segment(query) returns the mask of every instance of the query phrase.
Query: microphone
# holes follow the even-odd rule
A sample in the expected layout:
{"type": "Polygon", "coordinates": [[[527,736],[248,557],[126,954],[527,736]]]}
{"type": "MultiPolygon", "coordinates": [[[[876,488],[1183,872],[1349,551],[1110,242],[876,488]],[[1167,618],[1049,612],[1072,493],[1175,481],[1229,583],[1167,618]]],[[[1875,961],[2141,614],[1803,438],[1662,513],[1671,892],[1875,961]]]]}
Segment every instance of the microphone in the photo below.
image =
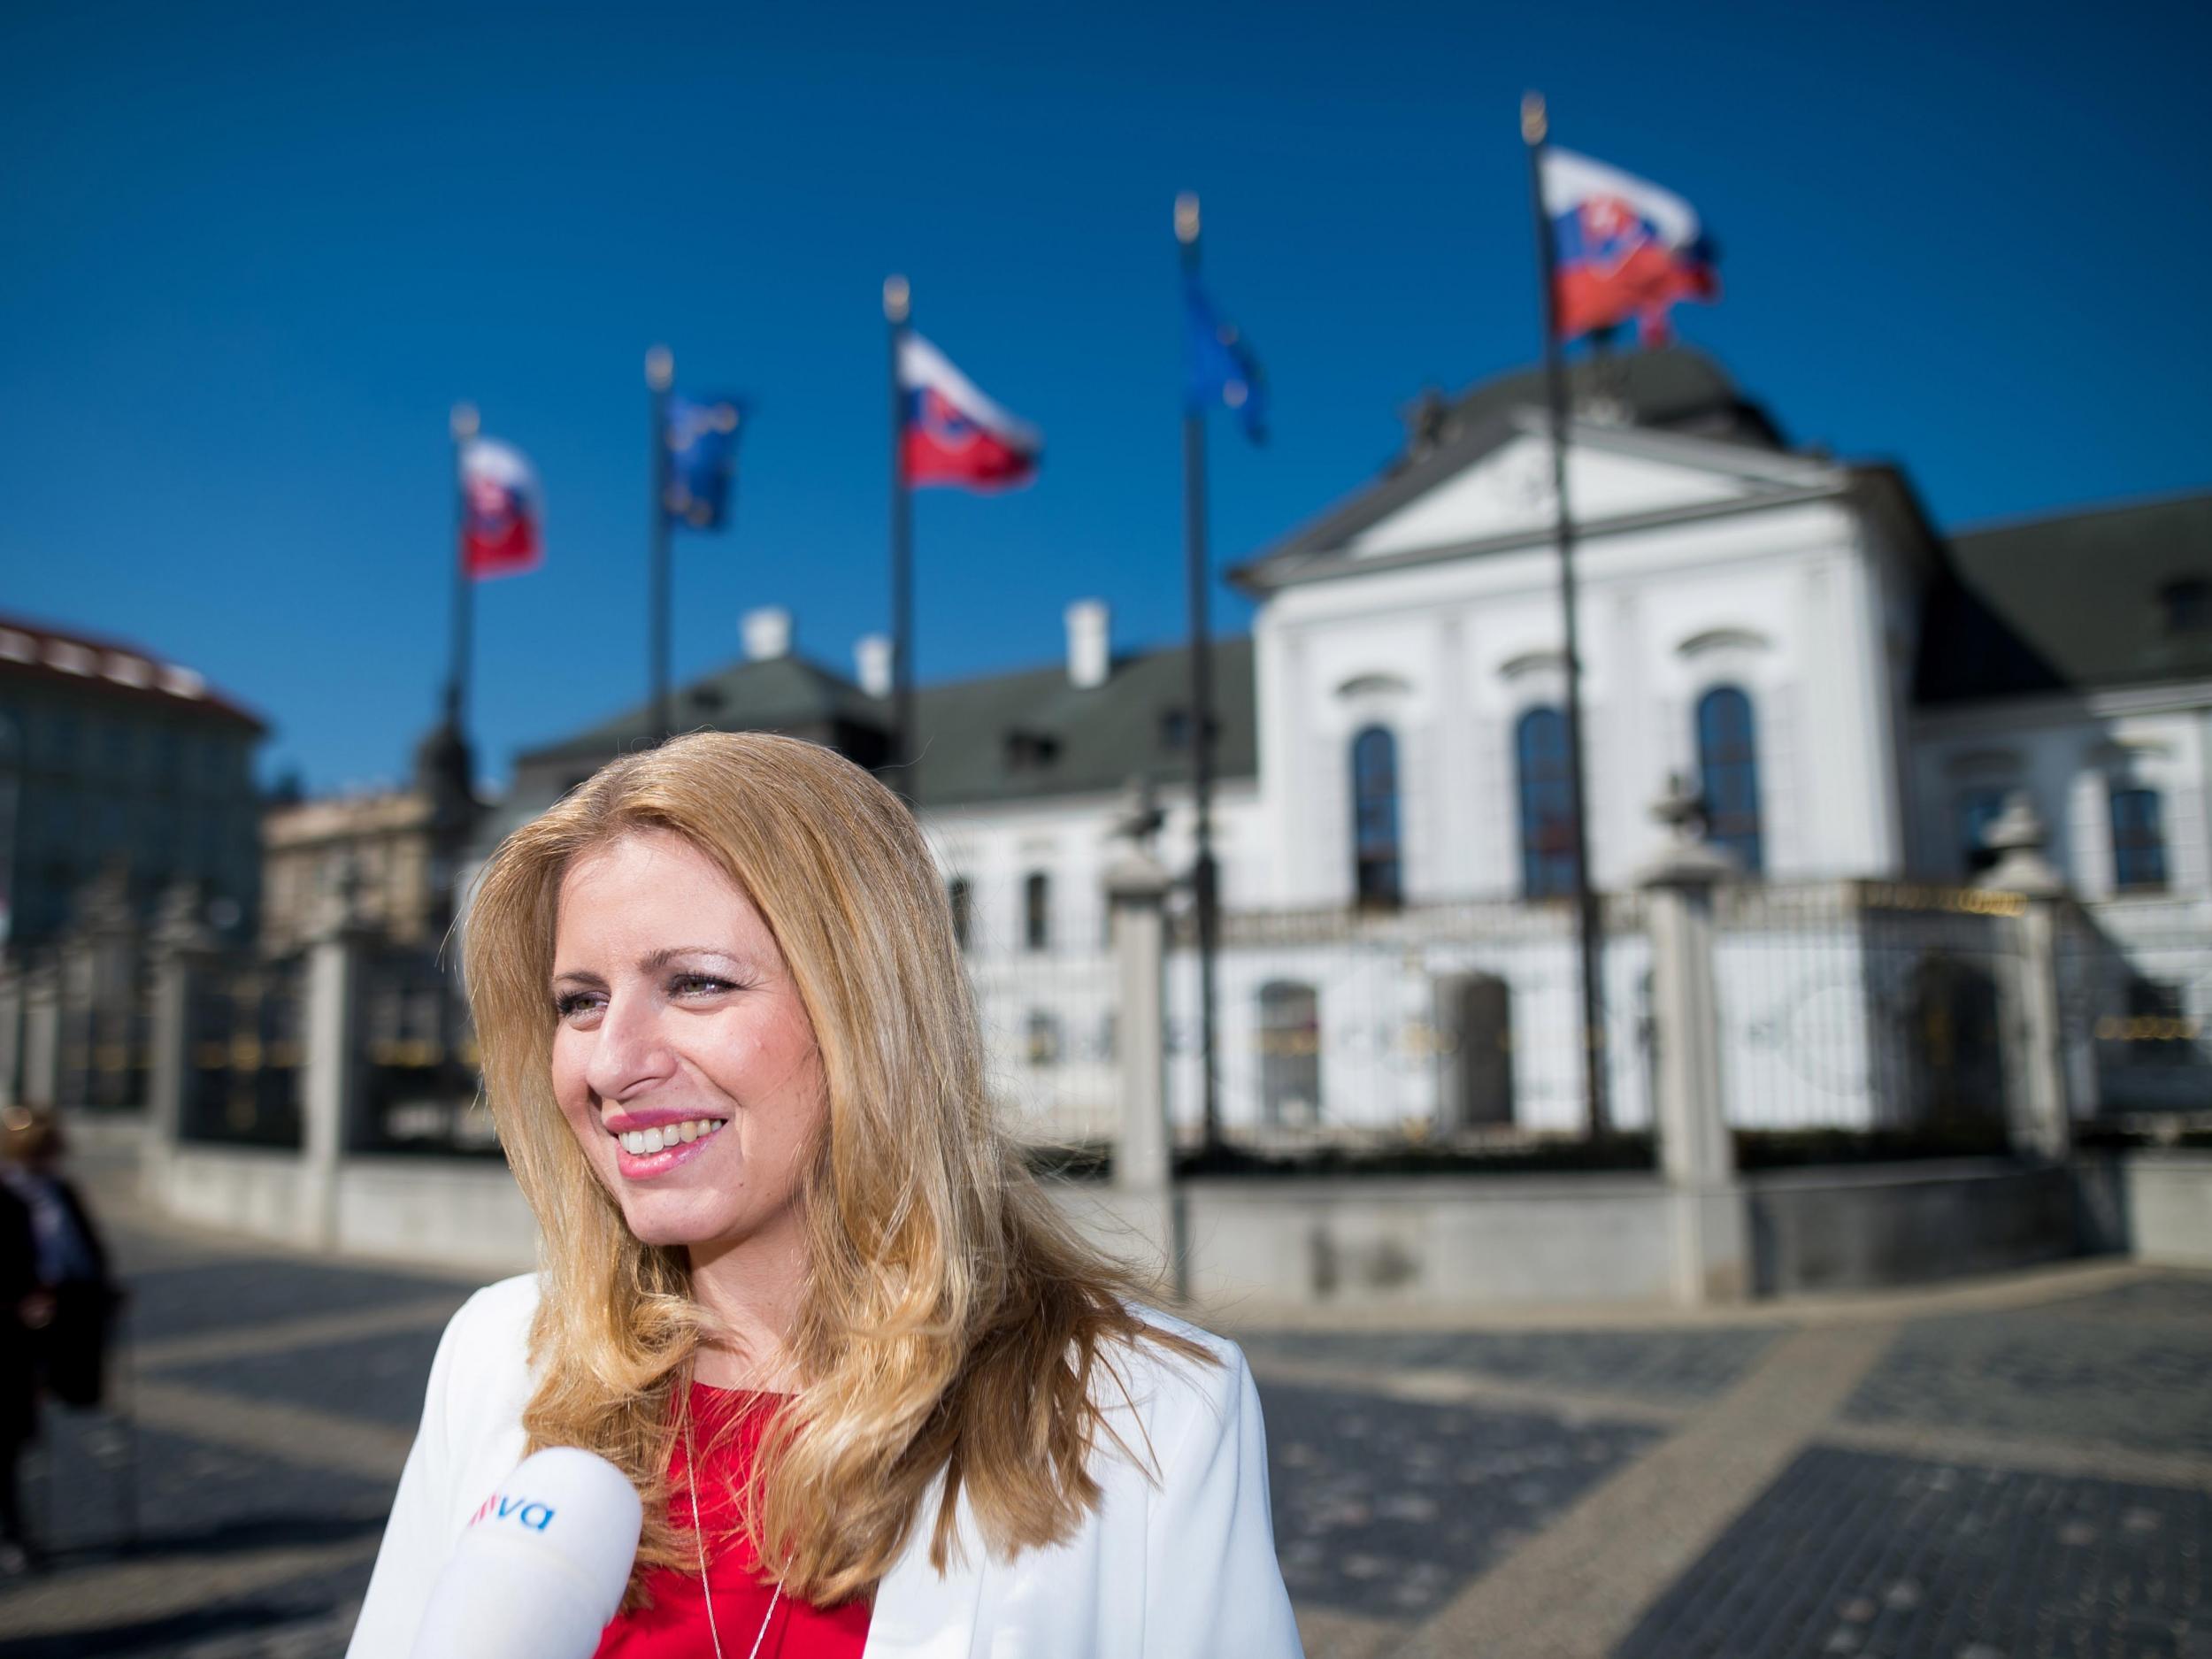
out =
{"type": "Polygon", "coordinates": [[[641,1530],[641,1504],[628,1479],[605,1459],[580,1449],[552,1447],[526,1458],[472,1518],[432,1590],[410,1659],[590,1659],[620,1603],[634,1563],[641,1530]]]}

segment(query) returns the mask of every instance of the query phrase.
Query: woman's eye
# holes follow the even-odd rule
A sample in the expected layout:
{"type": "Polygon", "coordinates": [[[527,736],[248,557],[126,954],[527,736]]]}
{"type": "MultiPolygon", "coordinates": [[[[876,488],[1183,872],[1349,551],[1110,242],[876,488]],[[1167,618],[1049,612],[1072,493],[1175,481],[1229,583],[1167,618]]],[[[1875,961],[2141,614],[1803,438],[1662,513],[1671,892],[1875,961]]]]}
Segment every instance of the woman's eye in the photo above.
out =
{"type": "Polygon", "coordinates": [[[679,976],[671,982],[672,993],[680,996],[697,996],[718,995],[734,988],[731,982],[708,975],[687,974],[679,976]]]}
{"type": "Polygon", "coordinates": [[[563,1020],[571,1020],[580,1015],[596,1011],[603,1000],[598,994],[587,992],[570,992],[555,997],[556,1014],[563,1020]]]}

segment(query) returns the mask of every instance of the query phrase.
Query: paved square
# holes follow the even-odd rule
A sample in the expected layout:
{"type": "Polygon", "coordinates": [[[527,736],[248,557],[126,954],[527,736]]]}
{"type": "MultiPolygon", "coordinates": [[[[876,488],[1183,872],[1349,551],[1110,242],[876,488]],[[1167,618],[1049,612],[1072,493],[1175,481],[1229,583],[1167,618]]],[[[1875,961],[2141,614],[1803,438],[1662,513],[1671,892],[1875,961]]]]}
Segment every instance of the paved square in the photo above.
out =
{"type": "MultiPolygon", "coordinates": [[[[1921,1295],[1841,1315],[1753,1308],[1740,1325],[1242,1332],[1268,1415],[1274,1520],[1284,1569],[1313,1658],[1773,1659],[1843,1655],[1889,1659],[2212,1659],[2212,1277],[2085,1264],[2023,1283],[1921,1295]]],[[[342,1654],[441,1327],[466,1289],[452,1279],[126,1229],[141,1416],[134,1463],[105,1420],[53,1414],[50,1453],[58,1479],[33,1491],[60,1552],[50,1574],[0,1583],[0,1659],[336,1659],[342,1654]],[[127,1545],[119,1481],[127,1466],[138,1480],[139,1537],[127,1545]]]]}
{"type": "Polygon", "coordinates": [[[158,1242],[137,1246],[133,1253],[151,1264],[128,1275],[134,1295],[127,1314],[129,1336],[142,1342],[388,1306],[450,1294],[457,1306],[461,1298],[452,1279],[325,1264],[282,1256],[211,1260],[194,1257],[185,1266],[165,1267],[158,1242]]]}
{"type": "Polygon", "coordinates": [[[2212,1287],[2193,1281],[2154,1280],[2032,1310],[1968,1314],[1909,1325],[1846,1408],[1847,1418],[1860,1423],[1915,1422],[2004,1435],[2099,1441],[2144,1451],[2212,1457],[2212,1287]]]}
{"type": "Polygon", "coordinates": [[[1566,1505],[1648,1447],[1657,1431],[1627,1425],[1572,1426],[1546,1416],[1421,1404],[1282,1385],[1263,1386],[1278,1549],[1293,1599],[1398,1620],[1432,1613],[1480,1571],[1548,1523],[1566,1505]]]}
{"type": "Polygon", "coordinates": [[[436,1328],[419,1328],[197,1364],[164,1367],[157,1372],[163,1379],[222,1390],[247,1399],[266,1400],[360,1417],[412,1433],[421,1416],[426,1382],[442,1331],[436,1328]]]}
{"type": "Polygon", "coordinates": [[[1928,1463],[1816,1446],[1805,1453],[1656,1605],[1618,1650],[1618,1659],[1809,1659],[1847,1654],[1867,1659],[2195,1659],[2212,1651],[2212,1492],[1928,1463]]]}
{"type": "Polygon", "coordinates": [[[1586,1393],[1631,1395],[1647,1401],[1689,1403],[1712,1397],[1735,1381],[1770,1345],[1777,1333],[1769,1327],[1685,1330],[1469,1332],[1256,1332],[1239,1335],[1255,1365],[1271,1360],[1317,1362],[1402,1371],[1444,1371],[1586,1393]]]}

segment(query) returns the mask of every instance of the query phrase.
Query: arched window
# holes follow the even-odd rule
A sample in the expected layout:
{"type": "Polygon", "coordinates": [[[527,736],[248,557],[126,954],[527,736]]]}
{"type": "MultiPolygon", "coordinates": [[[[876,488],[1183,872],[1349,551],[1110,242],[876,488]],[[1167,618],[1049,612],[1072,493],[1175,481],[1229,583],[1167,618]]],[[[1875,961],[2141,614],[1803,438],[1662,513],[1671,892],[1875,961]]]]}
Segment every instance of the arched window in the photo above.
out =
{"type": "Polygon", "coordinates": [[[1565,716],[1559,709],[1545,706],[1530,710],[1517,723],[1517,736],[1524,896],[1533,899],[1572,895],[1576,887],[1577,852],[1573,817],[1573,781],[1567,745],[1565,716]]]}
{"type": "Polygon", "coordinates": [[[1376,725],[1361,730],[1353,740],[1351,754],[1356,902],[1363,907],[1394,907],[1402,899],[1396,754],[1395,740],[1387,729],[1376,725]]]}
{"type": "Polygon", "coordinates": [[[1024,935],[1025,949],[1041,952],[1049,948],[1050,941],[1050,885],[1048,874],[1042,872],[1032,872],[1024,879],[1024,935]]]}
{"type": "Polygon", "coordinates": [[[1706,692],[1696,706],[1696,726],[1702,795],[1709,818],[1709,841],[1731,851],[1745,872],[1757,873],[1763,870],[1755,733],[1753,710],[1748,696],[1740,688],[1725,685],[1706,692]]]}
{"type": "Polygon", "coordinates": [[[2163,888],[2167,879],[2159,793],[2150,787],[2113,789],[2110,798],[2115,886],[2121,890],[2163,888]]]}
{"type": "Polygon", "coordinates": [[[970,945],[972,909],[972,887],[970,879],[964,876],[956,876],[948,880],[947,892],[952,926],[958,947],[964,951],[970,945]]]}
{"type": "Polygon", "coordinates": [[[1262,1120],[1268,1125],[1310,1125],[1319,1121],[1320,1043],[1317,992],[1311,985],[1281,980],[1263,983],[1258,994],[1262,1120]]]}

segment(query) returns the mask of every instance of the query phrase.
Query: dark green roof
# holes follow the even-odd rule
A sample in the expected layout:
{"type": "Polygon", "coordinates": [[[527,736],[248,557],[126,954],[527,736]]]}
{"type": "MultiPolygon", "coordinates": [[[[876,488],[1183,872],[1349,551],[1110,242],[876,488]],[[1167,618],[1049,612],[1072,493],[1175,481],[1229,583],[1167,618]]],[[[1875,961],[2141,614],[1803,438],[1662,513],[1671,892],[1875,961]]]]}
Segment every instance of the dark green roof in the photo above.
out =
{"type": "MultiPolygon", "coordinates": [[[[756,662],[741,662],[680,687],[672,697],[672,725],[678,732],[708,728],[809,733],[835,723],[881,727],[886,718],[881,705],[852,683],[797,656],[756,662]]],[[[644,702],[597,726],[517,757],[518,766],[578,759],[597,764],[649,742],[654,726],[652,704],[644,702]]]]}
{"type": "MultiPolygon", "coordinates": [[[[1164,740],[1170,718],[1189,708],[1188,655],[1179,647],[1117,658],[1107,683],[1091,690],[1072,687],[1064,664],[938,685],[919,690],[914,798],[924,807],[1019,800],[1118,790],[1140,772],[1163,783],[1187,778],[1189,749],[1164,740]]],[[[1248,637],[1217,641],[1211,655],[1217,776],[1247,779],[1257,774],[1252,649],[1248,637]]]]}
{"type": "MultiPolygon", "coordinates": [[[[1165,784],[1188,776],[1188,749],[1171,731],[1175,716],[1188,709],[1188,653],[1178,647],[1117,657],[1106,684],[1088,690],[1072,687],[1064,664],[926,686],[917,688],[918,757],[910,782],[918,805],[942,806],[1115,792],[1141,772],[1165,784]]],[[[675,728],[777,731],[834,743],[863,764],[875,764],[887,748],[890,705],[814,663],[789,657],[733,666],[680,688],[673,697],[675,728]]],[[[1217,776],[1247,779],[1256,773],[1251,641],[1240,637],[1217,641],[1212,657],[1217,776]]],[[[582,733],[518,755],[518,768],[591,767],[648,742],[651,707],[641,704],[582,733]]]]}
{"type": "Polygon", "coordinates": [[[1959,532],[1949,537],[1950,565],[1932,588],[1924,615],[1916,687],[1920,703],[1938,703],[2212,676],[2212,628],[2205,614],[2212,577],[2212,493],[2090,510],[1959,532]]]}
{"type": "MultiPolygon", "coordinates": [[[[1576,357],[1567,365],[1570,407],[1580,411],[1610,402],[1634,425],[1741,441],[1771,448],[1784,447],[1781,434],[1766,410],[1746,397],[1718,362],[1692,348],[1677,346],[1576,357]]],[[[1548,398],[1544,371],[1540,365],[1509,371],[1477,384],[1449,404],[1451,428],[1466,432],[1509,418],[1516,409],[1547,406],[1548,398]]]]}

